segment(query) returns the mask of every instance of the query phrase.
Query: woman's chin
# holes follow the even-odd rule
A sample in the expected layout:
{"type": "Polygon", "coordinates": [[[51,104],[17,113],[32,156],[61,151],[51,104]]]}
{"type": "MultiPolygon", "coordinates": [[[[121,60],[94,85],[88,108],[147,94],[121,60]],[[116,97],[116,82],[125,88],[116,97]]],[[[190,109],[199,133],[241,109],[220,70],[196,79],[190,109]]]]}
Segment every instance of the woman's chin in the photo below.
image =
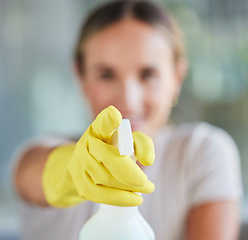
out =
{"type": "Polygon", "coordinates": [[[148,126],[144,124],[140,125],[135,125],[131,124],[131,127],[133,132],[138,131],[139,131],[147,135],[152,138],[153,138],[156,133],[158,129],[149,128],[148,126]]]}
{"type": "Polygon", "coordinates": [[[131,127],[133,132],[136,131],[140,131],[146,133],[147,132],[147,128],[144,122],[134,123],[131,122],[131,127]]]}
{"type": "Polygon", "coordinates": [[[142,131],[143,129],[143,128],[141,124],[137,124],[131,123],[131,127],[133,132],[136,131],[142,131]]]}

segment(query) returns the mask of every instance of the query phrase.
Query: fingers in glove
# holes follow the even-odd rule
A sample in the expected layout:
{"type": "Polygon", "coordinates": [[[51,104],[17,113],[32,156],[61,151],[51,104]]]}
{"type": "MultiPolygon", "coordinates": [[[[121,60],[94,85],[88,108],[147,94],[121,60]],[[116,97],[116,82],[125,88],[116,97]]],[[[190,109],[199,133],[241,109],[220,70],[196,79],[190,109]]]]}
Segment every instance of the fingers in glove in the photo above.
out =
{"type": "Polygon", "coordinates": [[[106,167],[101,163],[96,160],[95,161],[91,161],[91,166],[88,166],[88,170],[87,171],[93,181],[96,185],[103,185],[107,187],[115,188],[134,192],[146,193],[150,193],[153,192],[155,187],[153,183],[149,181],[143,186],[139,187],[131,185],[126,185],[117,181],[112,175],[106,167]]]}
{"type": "Polygon", "coordinates": [[[133,206],[137,206],[143,203],[143,198],[139,195],[132,192],[118,189],[114,188],[110,188],[102,185],[95,185],[93,181],[90,176],[86,174],[84,180],[88,182],[85,184],[85,188],[82,196],[87,196],[87,199],[92,201],[95,202],[113,205],[118,206],[126,207],[133,206]]]}
{"type": "Polygon", "coordinates": [[[145,186],[141,187],[131,186],[127,186],[123,184],[119,183],[115,180],[116,181],[111,181],[110,185],[109,186],[109,187],[116,188],[129,191],[143,193],[152,193],[154,191],[155,187],[155,186],[152,182],[148,180],[145,186]]]}
{"type": "Polygon", "coordinates": [[[154,149],[154,145],[152,139],[146,135],[141,132],[136,131],[138,132],[133,132],[134,145],[135,155],[139,162],[143,165],[148,166],[153,164],[155,157],[154,149]]]}
{"type": "Polygon", "coordinates": [[[128,156],[123,156],[119,155],[117,148],[112,145],[107,144],[94,137],[88,137],[89,144],[88,145],[90,154],[98,161],[103,163],[105,167],[109,170],[111,174],[117,181],[126,185],[132,185],[142,187],[146,184],[148,180],[146,175],[132,159],[128,156]]]}

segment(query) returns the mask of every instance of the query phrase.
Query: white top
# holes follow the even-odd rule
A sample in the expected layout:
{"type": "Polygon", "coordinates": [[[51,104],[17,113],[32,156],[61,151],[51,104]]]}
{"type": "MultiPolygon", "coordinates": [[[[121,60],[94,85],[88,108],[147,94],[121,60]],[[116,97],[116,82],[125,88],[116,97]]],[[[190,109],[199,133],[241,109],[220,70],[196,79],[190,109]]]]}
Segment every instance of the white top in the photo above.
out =
{"type": "MultiPolygon", "coordinates": [[[[239,199],[242,195],[242,188],[240,170],[239,154],[236,145],[228,134],[222,130],[207,123],[199,122],[175,126],[167,127],[159,132],[154,140],[156,159],[154,165],[146,168],[144,170],[150,180],[154,182],[156,187],[155,191],[150,194],[143,194],[144,202],[139,208],[141,213],[153,229],[157,240],[176,240],[181,239],[184,233],[185,221],[188,212],[193,206],[209,202],[223,200],[232,200],[239,199]]],[[[86,202],[78,206],[66,209],[41,208],[24,202],[19,198],[18,203],[22,225],[21,225],[23,240],[78,240],[79,233],[82,226],[88,218],[94,214],[99,205],[92,202],[86,202]]],[[[50,144],[56,145],[56,141],[50,144]]],[[[46,144],[50,145],[49,140],[46,144]]]]}

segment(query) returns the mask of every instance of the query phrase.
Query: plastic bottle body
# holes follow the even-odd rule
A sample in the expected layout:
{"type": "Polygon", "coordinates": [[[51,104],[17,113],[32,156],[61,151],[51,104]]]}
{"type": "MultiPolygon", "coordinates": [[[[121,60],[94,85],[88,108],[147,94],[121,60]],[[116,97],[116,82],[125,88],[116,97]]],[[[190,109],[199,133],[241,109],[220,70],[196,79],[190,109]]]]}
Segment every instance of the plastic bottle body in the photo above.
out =
{"type": "Polygon", "coordinates": [[[96,214],[89,219],[83,227],[80,233],[79,240],[141,240],[155,240],[155,236],[153,231],[149,224],[145,220],[139,212],[138,207],[118,207],[107,205],[101,204],[100,208],[96,214]]]}

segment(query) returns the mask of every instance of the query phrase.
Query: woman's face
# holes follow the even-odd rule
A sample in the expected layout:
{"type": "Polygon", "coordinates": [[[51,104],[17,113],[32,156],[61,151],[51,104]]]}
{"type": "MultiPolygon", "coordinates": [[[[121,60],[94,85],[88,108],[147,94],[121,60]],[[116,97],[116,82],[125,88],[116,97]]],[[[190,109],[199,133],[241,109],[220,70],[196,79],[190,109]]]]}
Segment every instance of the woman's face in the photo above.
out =
{"type": "Polygon", "coordinates": [[[110,105],[115,106],[121,113],[123,117],[130,120],[133,131],[141,131],[152,136],[161,125],[166,122],[170,114],[174,99],[178,95],[181,83],[181,79],[179,79],[173,60],[172,52],[163,33],[153,27],[133,19],[125,19],[112,25],[93,35],[86,44],[84,51],[84,56],[85,68],[84,74],[80,76],[80,81],[91,106],[92,111],[95,116],[102,110],[110,105]]]}

